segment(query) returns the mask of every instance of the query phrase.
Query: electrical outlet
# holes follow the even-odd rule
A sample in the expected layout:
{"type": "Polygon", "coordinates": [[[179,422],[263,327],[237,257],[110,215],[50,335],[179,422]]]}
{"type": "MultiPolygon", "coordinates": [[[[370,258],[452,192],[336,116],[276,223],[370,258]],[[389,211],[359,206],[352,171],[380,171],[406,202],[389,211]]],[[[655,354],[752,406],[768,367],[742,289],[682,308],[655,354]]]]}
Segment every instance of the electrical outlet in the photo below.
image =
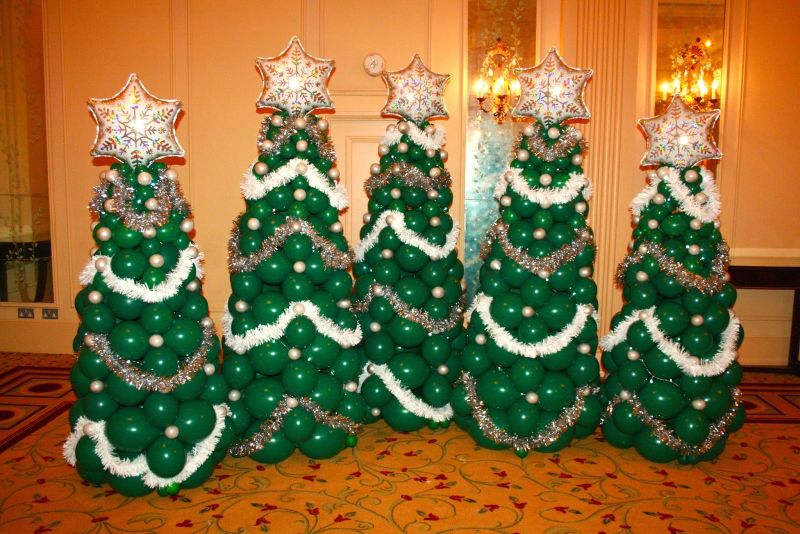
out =
{"type": "Polygon", "coordinates": [[[23,319],[33,319],[34,317],[34,310],[33,308],[25,307],[21,307],[19,308],[18,309],[18,318],[23,319]]]}
{"type": "Polygon", "coordinates": [[[58,319],[58,309],[54,308],[42,308],[42,318],[45,319],[58,319]]]}

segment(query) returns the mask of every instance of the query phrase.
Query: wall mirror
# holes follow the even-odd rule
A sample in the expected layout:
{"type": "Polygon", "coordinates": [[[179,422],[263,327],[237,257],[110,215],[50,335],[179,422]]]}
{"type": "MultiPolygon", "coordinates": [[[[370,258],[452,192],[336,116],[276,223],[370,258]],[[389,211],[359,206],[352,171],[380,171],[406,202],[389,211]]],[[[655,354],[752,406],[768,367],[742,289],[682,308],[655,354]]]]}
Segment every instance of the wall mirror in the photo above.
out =
{"type": "Polygon", "coordinates": [[[50,217],[49,208],[45,116],[42,0],[3,0],[0,4],[0,141],[0,302],[53,302],[50,217]]]}

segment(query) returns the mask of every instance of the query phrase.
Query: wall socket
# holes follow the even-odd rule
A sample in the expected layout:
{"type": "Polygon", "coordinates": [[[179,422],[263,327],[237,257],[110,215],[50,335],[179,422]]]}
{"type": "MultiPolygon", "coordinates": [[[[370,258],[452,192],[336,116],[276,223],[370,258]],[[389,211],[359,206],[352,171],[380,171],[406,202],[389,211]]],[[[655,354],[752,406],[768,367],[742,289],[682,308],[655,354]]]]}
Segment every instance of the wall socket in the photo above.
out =
{"type": "Polygon", "coordinates": [[[23,319],[33,319],[34,317],[34,310],[33,308],[25,307],[19,307],[18,310],[18,318],[23,319]]]}
{"type": "Polygon", "coordinates": [[[58,319],[58,309],[54,308],[42,308],[42,318],[45,319],[58,319]]]}

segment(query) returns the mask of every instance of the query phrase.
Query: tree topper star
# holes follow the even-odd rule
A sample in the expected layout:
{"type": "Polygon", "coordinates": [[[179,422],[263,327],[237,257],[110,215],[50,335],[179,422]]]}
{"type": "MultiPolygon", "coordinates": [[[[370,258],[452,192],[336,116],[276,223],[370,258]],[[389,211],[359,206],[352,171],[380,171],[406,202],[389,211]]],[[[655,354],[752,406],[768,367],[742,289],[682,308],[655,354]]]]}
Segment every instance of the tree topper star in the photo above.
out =
{"type": "Polygon", "coordinates": [[[263,89],[256,104],[259,109],[265,108],[285,111],[294,116],[304,116],[314,110],[333,110],[333,104],[327,89],[327,84],[334,68],[334,61],[308,55],[297,36],[293,36],[288,45],[277,57],[258,57],[256,63],[263,82],[263,89]]]}
{"type": "Polygon", "coordinates": [[[555,48],[551,48],[544,60],[535,67],[515,69],[520,83],[521,94],[511,115],[515,117],[531,117],[538,120],[546,127],[574,118],[588,119],[591,115],[583,100],[585,86],[594,73],[591,69],[580,69],[571,67],[564,63],[555,48]]]}
{"type": "Polygon", "coordinates": [[[88,103],[89,109],[97,123],[95,143],[90,153],[93,156],[111,156],[132,166],[144,165],[165,156],[183,156],[184,152],[175,134],[175,123],[181,108],[181,102],[177,100],[168,100],[157,98],[148,91],[138,78],[136,74],[132,72],[123,88],[113,97],[106,99],[89,98],[88,103]]]}
{"type": "Polygon", "coordinates": [[[721,111],[696,112],[688,106],[680,95],[676,94],[663,114],[649,118],[643,118],[638,121],[647,138],[647,151],[641,161],[641,165],[668,165],[678,168],[687,168],[702,160],[721,158],[722,154],[717,147],[712,130],[721,111]]]}
{"type": "Polygon", "coordinates": [[[445,118],[449,116],[443,97],[444,92],[450,78],[450,74],[437,74],[428,69],[417,54],[406,68],[396,71],[384,71],[381,76],[388,90],[388,99],[382,111],[384,116],[411,120],[418,124],[436,118],[445,118]]]}

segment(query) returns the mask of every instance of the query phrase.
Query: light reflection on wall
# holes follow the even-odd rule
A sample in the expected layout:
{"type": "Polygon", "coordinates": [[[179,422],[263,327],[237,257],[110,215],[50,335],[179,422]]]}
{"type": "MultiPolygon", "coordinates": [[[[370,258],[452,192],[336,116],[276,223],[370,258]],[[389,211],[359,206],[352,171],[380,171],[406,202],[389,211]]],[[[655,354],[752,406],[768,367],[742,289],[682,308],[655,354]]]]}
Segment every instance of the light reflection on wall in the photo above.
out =
{"type": "MultiPolygon", "coordinates": [[[[514,142],[522,124],[509,120],[498,126],[491,114],[480,111],[474,94],[469,94],[465,179],[465,279],[468,285],[468,298],[472,299],[476,290],[481,262],[479,251],[489,225],[496,219],[498,212],[493,194],[498,178],[510,161],[514,142]]],[[[468,87],[472,88],[480,73],[480,69],[486,53],[495,43],[498,37],[515,49],[521,66],[526,67],[534,65],[537,61],[535,54],[536,28],[536,3],[528,0],[469,0],[468,29],[468,87]]]]}

